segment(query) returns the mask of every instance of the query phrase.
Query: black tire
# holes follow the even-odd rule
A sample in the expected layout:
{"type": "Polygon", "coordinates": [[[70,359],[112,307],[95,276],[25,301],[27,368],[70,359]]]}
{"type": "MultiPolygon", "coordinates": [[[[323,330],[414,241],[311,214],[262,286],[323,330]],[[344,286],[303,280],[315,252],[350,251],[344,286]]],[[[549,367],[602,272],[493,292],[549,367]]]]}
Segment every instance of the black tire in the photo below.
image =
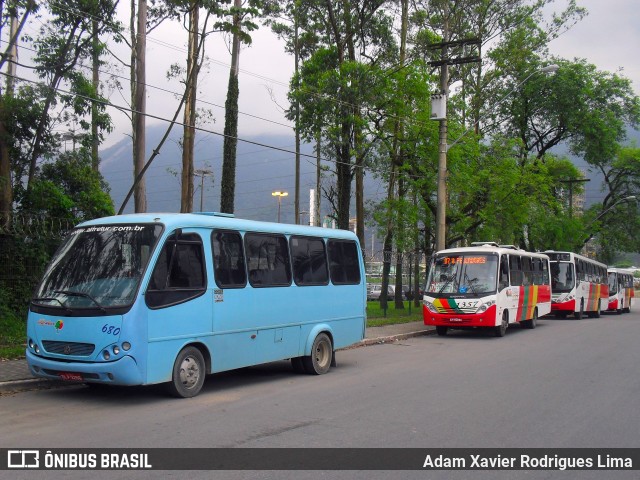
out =
{"type": "Polygon", "coordinates": [[[508,327],[508,313],[506,310],[503,314],[501,325],[499,326],[494,327],[494,336],[499,337],[504,337],[506,333],[506,331],[508,327]]]}
{"type": "Polygon", "coordinates": [[[172,380],[168,385],[169,391],[173,396],[181,398],[190,398],[196,396],[200,391],[203,385],[206,374],[204,358],[200,350],[193,346],[189,346],[181,350],[174,363],[172,376],[172,380]]]}
{"type": "Polygon", "coordinates": [[[334,352],[332,343],[329,337],[326,333],[320,333],[314,340],[311,350],[311,355],[302,357],[302,361],[306,372],[313,375],[320,375],[328,372],[332,364],[334,352]]]}
{"type": "Polygon", "coordinates": [[[293,370],[297,373],[305,373],[306,370],[305,370],[302,357],[293,357],[295,358],[291,358],[291,362],[293,370]]]}
{"type": "Polygon", "coordinates": [[[446,336],[448,331],[448,327],[446,326],[436,326],[436,331],[437,335],[442,336],[446,336]]]}
{"type": "Polygon", "coordinates": [[[600,318],[601,316],[601,300],[598,301],[597,310],[594,312],[593,317],[596,318],[600,318]]]}
{"type": "Polygon", "coordinates": [[[584,310],[584,300],[581,300],[580,304],[580,308],[579,311],[575,312],[574,311],[574,315],[575,319],[580,320],[583,318],[584,310]]]}
{"type": "Polygon", "coordinates": [[[556,314],[556,317],[562,319],[566,319],[568,315],[568,312],[564,311],[561,311],[556,314]]]}
{"type": "Polygon", "coordinates": [[[534,310],[532,319],[525,321],[522,322],[522,326],[525,328],[531,329],[535,329],[537,325],[538,315],[537,308],[534,310]]]}

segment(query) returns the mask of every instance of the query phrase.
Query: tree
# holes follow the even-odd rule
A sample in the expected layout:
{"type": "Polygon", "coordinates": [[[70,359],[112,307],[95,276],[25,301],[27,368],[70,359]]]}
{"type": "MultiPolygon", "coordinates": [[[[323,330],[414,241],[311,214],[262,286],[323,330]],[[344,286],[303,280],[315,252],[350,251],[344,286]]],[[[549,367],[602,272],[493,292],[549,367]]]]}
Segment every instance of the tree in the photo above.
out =
{"type": "Polygon", "coordinates": [[[247,32],[257,29],[257,25],[253,22],[253,18],[261,15],[259,7],[265,7],[269,4],[258,0],[248,1],[246,7],[242,7],[242,0],[234,0],[234,6],[232,10],[233,18],[232,24],[228,30],[232,35],[231,67],[230,68],[227,95],[225,103],[225,120],[223,150],[223,163],[221,181],[221,212],[228,213],[234,213],[236,160],[238,112],[239,84],[238,80],[240,47],[242,43],[251,44],[251,37],[247,32]]]}

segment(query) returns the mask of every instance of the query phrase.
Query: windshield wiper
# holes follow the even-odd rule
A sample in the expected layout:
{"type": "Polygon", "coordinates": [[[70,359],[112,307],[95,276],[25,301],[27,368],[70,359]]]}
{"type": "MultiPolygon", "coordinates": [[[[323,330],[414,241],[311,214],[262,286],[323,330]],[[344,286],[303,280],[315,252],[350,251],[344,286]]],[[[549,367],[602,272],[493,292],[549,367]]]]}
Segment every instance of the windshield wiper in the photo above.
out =
{"type": "Polygon", "coordinates": [[[476,295],[477,295],[477,291],[475,289],[472,283],[477,281],[477,278],[474,278],[473,280],[469,278],[466,272],[465,272],[464,276],[469,285],[469,286],[471,289],[473,294],[476,295]]]}
{"type": "Polygon", "coordinates": [[[445,289],[451,282],[454,277],[453,273],[452,275],[448,276],[445,282],[438,292],[440,294],[441,292],[442,294],[445,289]]]}
{"type": "Polygon", "coordinates": [[[56,301],[64,308],[67,313],[71,313],[71,309],[59,299],[55,297],[38,297],[32,299],[32,302],[51,301],[56,301]]]}
{"type": "Polygon", "coordinates": [[[73,291],[67,290],[54,290],[54,294],[55,293],[63,294],[69,296],[76,296],[86,298],[92,301],[103,313],[107,313],[107,310],[92,296],[86,293],[82,292],[73,291]]]}

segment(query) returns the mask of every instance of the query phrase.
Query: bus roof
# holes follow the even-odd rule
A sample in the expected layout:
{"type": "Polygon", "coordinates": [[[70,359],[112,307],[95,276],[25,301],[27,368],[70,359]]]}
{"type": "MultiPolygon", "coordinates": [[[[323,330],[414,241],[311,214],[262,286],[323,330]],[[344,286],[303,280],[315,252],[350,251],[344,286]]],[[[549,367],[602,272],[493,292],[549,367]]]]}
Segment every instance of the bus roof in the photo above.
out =
{"type": "Polygon", "coordinates": [[[598,265],[599,267],[603,267],[607,268],[605,264],[597,260],[569,251],[561,251],[547,250],[543,252],[551,257],[553,262],[553,257],[557,257],[559,261],[574,261],[575,259],[579,259],[586,262],[598,265]]]}
{"type": "Polygon", "coordinates": [[[481,253],[495,253],[503,255],[508,254],[512,255],[517,254],[529,255],[535,257],[544,258],[548,258],[547,254],[540,252],[530,252],[511,246],[495,246],[491,244],[485,244],[468,247],[462,247],[446,249],[436,252],[436,255],[447,254],[481,253]]]}
{"type": "Polygon", "coordinates": [[[352,231],[281,223],[258,221],[236,218],[231,215],[212,212],[204,212],[200,213],[149,213],[129,214],[98,218],[81,223],[76,227],[83,227],[112,224],[161,223],[170,231],[179,228],[214,228],[244,231],[276,233],[325,237],[344,239],[357,240],[357,236],[352,231]]]}

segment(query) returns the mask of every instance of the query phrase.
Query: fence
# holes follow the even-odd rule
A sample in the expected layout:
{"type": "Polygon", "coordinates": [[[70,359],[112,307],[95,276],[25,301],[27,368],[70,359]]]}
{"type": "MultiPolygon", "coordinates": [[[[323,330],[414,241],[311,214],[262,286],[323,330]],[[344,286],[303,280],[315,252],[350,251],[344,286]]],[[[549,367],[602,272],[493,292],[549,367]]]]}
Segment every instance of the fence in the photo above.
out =
{"type": "Polygon", "coordinates": [[[48,262],[67,232],[73,227],[74,221],[70,219],[39,217],[31,215],[14,215],[9,224],[0,224],[0,301],[16,312],[22,312],[26,307],[30,297],[48,262]]]}

